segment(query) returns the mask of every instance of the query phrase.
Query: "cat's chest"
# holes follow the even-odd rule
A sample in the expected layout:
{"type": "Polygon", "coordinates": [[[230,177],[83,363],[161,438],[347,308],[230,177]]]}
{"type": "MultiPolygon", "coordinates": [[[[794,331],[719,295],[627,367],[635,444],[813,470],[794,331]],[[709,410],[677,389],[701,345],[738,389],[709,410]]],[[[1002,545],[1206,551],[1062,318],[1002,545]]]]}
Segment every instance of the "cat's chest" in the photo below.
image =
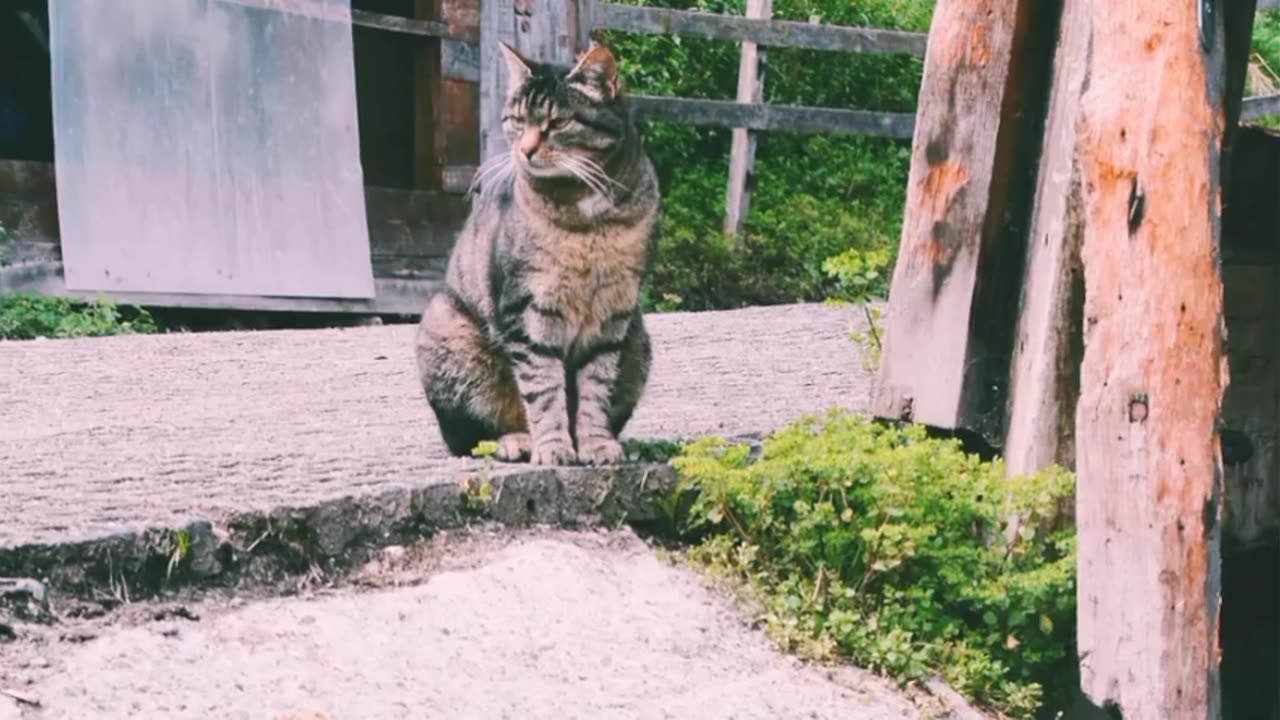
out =
{"type": "Polygon", "coordinates": [[[561,232],[541,238],[526,268],[526,280],[535,300],[541,306],[555,309],[572,335],[578,336],[597,333],[608,318],[632,308],[638,301],[649,231],[646,225],[579,233],[561,232]]]}

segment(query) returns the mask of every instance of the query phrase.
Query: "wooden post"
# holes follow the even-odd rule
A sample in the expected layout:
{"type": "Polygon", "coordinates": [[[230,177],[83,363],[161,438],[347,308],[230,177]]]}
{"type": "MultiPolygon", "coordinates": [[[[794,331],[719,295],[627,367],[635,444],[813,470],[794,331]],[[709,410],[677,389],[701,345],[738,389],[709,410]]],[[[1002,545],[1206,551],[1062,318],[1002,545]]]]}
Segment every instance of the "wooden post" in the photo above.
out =
{"type": "MultiPolygon", "coordinates": [[[[435,189],[440,186],[442,162],[437,141],[440,111],[439,103],[442,93],[441,58],[441,44],[438,38],[423,39],[417,48],[414,59],[414,186],[421,189],[435,189]]],[[[422,20],[439,20],[443,0],[414,0],[415,18],[422,20]]]]}
{"type": "Polygon", "coordinates": [[[1017,476],[1056,464],[1074,467],[1074,431],[1082,341],[1083,277],[1079,260],[1082,225],[1079,170],[1075,153],[1075,137],[1079,100],[1088,72],[1079,60],[1089,44],[1089,28],[1067,24],[1060,26],[1045,135],[1031,223],[1009,387],[1008,426],[1003,455],[1009,474],[1017,476]]]}
{"type": "Polygon", "coordinates": [[[585,49],[594,15],[594,0],[481,0],[481,119],[481,145],[482,161],[508,150],[508,145],[501,131],[502,108],[506,97],[506,69],[497,42],[505,42],[525,56],[540,62],[573,63],[577,54],[585,49]]]}
{"type": "MultiPolygon", "coordinates": [[[[724,233],[731,235],[738,235],[749,212],[752,174],[757,141],[756,132],[743,128],[735,128],[732,132],[732,145],[729,168],[724,233]]],[[[764,79],[761,70],[765,60],[766,50],[753,42],[742,42],[741,48],[736,102],[754,104],[763,102],[764,79]]],[[[747,0],[746,17],[753,19],[769,19],[772,15],[772,0],[747,0]]]]}
{"type": "Polygon", "coordinates": [[[939,0],[934,14],[918,108],[903,233],[889,299],[888,322],[880,373],[872,409],[877,417],[912,420],[936,427],[976,431],[998,446],[1003,433],[1007,381],[1026,240],[1025,229],[1035,183],[1045,99],[1056,27],[1053,4],[1032,0],[939,0]]]}
{"type": "Polygon", "coordinates": [[[1221,2],[1203,0],[1210,12],[1200,16],[1201,3],[1146,0],[1103,4],[1082,0],[1066,0],[1063,27],[1081,27],[1090,39],[1075,58],[1090,74],[1081,95],[1075,149],[1081,176],[1085,346],[1076,426],[1079,634],[1083,691],[1097,704],[1116,706],[1126,718],[1216,718],[1219,714],[1217,636],[1220,583],[1219,539],[1223,476],[1218,437],[1223,392],[1229,378],[1223,352],[1223,295],[1218,257],[1220,201],[1219,154],[1225,116],[1221,2]],[[1201,33],[1200,17],[1210,23],[1201,33]]]}

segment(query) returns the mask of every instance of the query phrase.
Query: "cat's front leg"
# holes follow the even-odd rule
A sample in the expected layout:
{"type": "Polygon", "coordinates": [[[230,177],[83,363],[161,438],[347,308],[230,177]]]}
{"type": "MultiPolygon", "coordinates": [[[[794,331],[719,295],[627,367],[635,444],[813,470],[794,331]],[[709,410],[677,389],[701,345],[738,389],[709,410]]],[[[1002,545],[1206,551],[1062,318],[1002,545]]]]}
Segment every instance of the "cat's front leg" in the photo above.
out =
{"type": "Polygon", "coordinates": [[[624,461],[624,449],[610,428],[610,405],[614,387],[617,382],[622,349],[621,342],[600,342],[588,352],[587,357],[576,374],[578,401],[575,426],[577,441],[577,455],[581,463],[592,465],[618,464],[624,461]]]}
{"type": "Polygon", "coordinates": [[[536,303],[530,308],[530,299],[526,296],[516,298],[512,309],[503,313],[502,340],[513,367],[518,390],[525,408],[531,442],[531,463],[542,465],[573,465],[577,459],[570,431],[563,345],[555,341],[562,333],[536,311],[536,303]]]}
{"type": "Polygon", "coordinates": [[[570,433],[564,364],[561,356],[551,348],[531,342],[526,348],[512,350],[517,383],[526,411],[532,443],[531,463],[541,465],[567,465],[575,463],[577,458],[570,433]]]}

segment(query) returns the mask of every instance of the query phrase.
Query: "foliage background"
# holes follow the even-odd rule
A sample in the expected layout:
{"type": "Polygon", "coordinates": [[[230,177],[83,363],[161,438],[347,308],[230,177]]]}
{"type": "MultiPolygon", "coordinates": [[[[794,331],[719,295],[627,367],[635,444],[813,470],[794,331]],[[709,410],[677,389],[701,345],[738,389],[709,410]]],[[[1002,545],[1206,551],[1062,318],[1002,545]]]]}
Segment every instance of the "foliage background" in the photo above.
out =
{"type": "MultiPolygon", "coordinates": [[[[823,264],[839,256],[838,266],[878,268],[872,294],[883,295],[900,231],[910,155],[910,142],[857,136],[766,133],[759,135],[752,205],[739,252],[722,232],[731,133],[727,130],[653,123],[644,129],[650,152],[660,174],[664,196],[664,234],[659,261],[651,280],[650,308],[695,310],[815,300],[841,296],[844,283],[823,264]]],[[[914,113],[923,64],[920,57],[769,49],[765,78],[765,102],[914,113]]],[[[614,33],[606,39],[616,52],[628,89],[636,93],[733,100],[736,92],[739,45],[731,42],[614,33]]],[[[774,18],[927,32],[934,0],[774,0],[774,18]]],[[[627,3],[742,15],[746,0],[623,0],[627,3]]]]}

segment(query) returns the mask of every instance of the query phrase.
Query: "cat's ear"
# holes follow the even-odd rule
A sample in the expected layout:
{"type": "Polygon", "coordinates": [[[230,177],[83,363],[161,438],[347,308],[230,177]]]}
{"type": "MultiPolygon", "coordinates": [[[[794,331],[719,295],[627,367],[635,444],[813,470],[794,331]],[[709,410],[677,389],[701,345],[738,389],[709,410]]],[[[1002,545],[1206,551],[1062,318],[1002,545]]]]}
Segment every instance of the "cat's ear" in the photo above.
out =
{"type": "Polygon", "coordinates": [[[621,93],[621,85],[616,58],[605,46],[593,42],[591,48],[580,56],[577,64],[570,72],[567,77],[568,82],[576,87],[586,95],[597,101],[610,101],[617,98],[621,93]]]}
{"type": "Polygon", "coordinates": [[[499,41],[498,45],[505,59],[507,68],[507,84],[508,92],[514,93],[522,86],[532,73],[530,62],[516,51],[504,42],[499,41]]]}

